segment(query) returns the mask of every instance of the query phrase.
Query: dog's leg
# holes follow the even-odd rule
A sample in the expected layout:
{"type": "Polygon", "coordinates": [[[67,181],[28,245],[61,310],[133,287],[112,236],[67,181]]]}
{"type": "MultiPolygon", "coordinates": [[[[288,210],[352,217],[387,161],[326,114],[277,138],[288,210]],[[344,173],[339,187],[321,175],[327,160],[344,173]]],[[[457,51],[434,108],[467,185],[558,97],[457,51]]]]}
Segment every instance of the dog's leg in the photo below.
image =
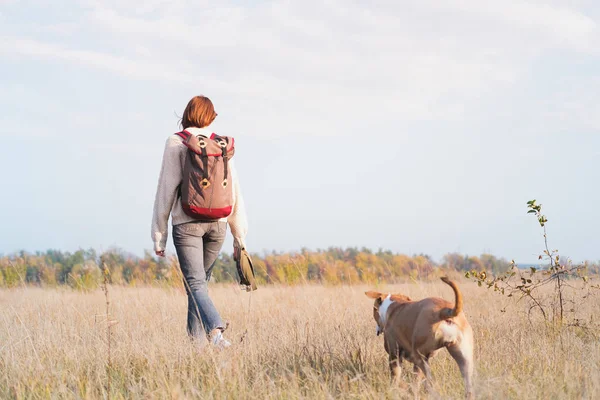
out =
{"type": "Polygon", "coordinates": [[[401,376],[402,368],[401,369],[402,357],[397,354],[391,353],[389,356],[389,364],[392,382],[398,382],[401,376]]]}
{"type": "Polygon", "coordinates": [[[402,363],[404,358],[407,354],[398,346],[391,346],[395,349],[389,352],[389,364],[391,376],[391,380],[393,384],[399,385],[401,388],[406,389],[408,388],[407,384],[401,380],[402,368],[402,363]]]}
{"type": "Polygon", "coordinates": [[[454,358],[458,365],[464,380],[466,395],[467,399],[473,399],[473,385],[472,381],[474,365],[473,358],[473,343],[472,336],[466,335],[464,336],[460,344],[448,346],[447,348],[451,356],[454,358]]]}
{"type": "Polygon", "coordinates": [[[416,355],[414,362],[415,366],[415,370],[422,372],[425,376],[425,388],[427,392],[432,393],[433,389],[432,384],[432,377],[430,368],[427,357],[416,355]]]}
{"type": "Polygon", "coordinates": [[[392,383],[400,383],[400,379],[402,370],[401,365],[405,354],[401,347],[395,340],[389,341],[387,336],[384,345],[385,349],[388,354],[389,365],[392,383]]]}

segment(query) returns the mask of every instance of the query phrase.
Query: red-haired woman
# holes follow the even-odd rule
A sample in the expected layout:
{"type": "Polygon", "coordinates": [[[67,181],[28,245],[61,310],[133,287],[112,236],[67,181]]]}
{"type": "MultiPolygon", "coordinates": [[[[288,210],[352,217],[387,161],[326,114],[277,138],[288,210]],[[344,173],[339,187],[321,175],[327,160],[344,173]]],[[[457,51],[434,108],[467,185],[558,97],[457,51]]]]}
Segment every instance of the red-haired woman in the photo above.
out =
{"type": "MultiPolygon", "coordinates": [[[[247,231],[247,220],[237,174],[233,160],[229,160],[228,165],[231,175],[233,204],[231,214],[227,217],[216,220],[198,220],[185,213],[180,200],[179,189],[182,182],[184,167],[188,150],[181,136],[176,134],[169,136],[166,142],[154,205],[152,224],[152,237],[156,255],[164,257],[168,231],[168,218],[172,216],[173,238],[188,297],[187,331],[192,339],[202,339],[208,335],[209,342],[218,347],[228,347],[231,343],[223,337],[223,332],[227,327],[208,294],[207,284],[215,261],[223,245],[228,223],[234,238],[234,256],[238,256],[241,249],[245,248],[244,241],[247,231]]],[[[196,96],[190,100],[183,113],[181,124],[184,131],[192,135],[210,138],[213,132],[208,128],[217,116],[211,100],[203,96],[196,96]]]]}

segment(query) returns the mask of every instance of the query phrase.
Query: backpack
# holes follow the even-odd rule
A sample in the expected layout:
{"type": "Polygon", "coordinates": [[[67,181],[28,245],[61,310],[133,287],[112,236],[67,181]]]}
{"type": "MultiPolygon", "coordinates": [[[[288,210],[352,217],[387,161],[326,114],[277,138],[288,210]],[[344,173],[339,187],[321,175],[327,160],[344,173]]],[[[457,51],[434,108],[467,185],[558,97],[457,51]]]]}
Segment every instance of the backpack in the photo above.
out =
{"type": "Polygon", "coordinates": [[[232,213],[233,201],[231,171],[227,164],[234,154],[234,139],[226,136],[219,136],[213,133],[210,138],[193,135],[185,130],[175,133],[183,139],[184,145],[188,148],[184,166],[182,182],[179,187],[179,193],[183,211],[192,218],[200,220],[217,220],[228,216],[232,213]]]}

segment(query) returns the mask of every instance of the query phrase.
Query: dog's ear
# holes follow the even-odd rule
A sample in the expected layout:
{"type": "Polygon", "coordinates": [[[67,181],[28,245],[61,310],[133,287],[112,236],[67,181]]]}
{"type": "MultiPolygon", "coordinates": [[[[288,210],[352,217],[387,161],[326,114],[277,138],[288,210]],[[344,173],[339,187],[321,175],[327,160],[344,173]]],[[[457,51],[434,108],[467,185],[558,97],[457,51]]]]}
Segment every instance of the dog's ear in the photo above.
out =
{"type": "Polygon", "coordinates": [[[373,299],[377,299],[381,297],[383,295],[379,292],[372,291],[369,291],[365,292],[365,294],[366,296],[373,299]]]}

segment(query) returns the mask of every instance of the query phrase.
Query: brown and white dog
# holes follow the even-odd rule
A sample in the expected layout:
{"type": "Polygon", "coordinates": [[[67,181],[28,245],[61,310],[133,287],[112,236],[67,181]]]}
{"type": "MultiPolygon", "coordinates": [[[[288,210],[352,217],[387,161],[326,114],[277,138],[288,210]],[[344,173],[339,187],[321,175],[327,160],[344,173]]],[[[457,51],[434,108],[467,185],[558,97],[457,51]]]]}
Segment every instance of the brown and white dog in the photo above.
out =
{"type": "Polygon", "coordinates": [[[402,359],[405,359],[413,363],[415,372],[422,371],[426,378],[426,387],[430,389],[431,374],[428,360],[440,349],[445,347],[457,363],[464,380],[467,399],[473,397],[472,377],[474,365],[473,360],[473,331],[462,310],[463,306],[463,297],[455,282],[443,276],[442,281],[451,286],[455,295],[455,304],[436,297],[426,298],[419,301],[413,301],[407,296],[399,294],[384,294],[372,291],[366,292],[367,297],[375,299],[374,310],[374,317],[377,323],[377,335],[383,333],[385,349],[389,356],[389,362],[392,379],[396,379],[400,376],[402,359]]]}

